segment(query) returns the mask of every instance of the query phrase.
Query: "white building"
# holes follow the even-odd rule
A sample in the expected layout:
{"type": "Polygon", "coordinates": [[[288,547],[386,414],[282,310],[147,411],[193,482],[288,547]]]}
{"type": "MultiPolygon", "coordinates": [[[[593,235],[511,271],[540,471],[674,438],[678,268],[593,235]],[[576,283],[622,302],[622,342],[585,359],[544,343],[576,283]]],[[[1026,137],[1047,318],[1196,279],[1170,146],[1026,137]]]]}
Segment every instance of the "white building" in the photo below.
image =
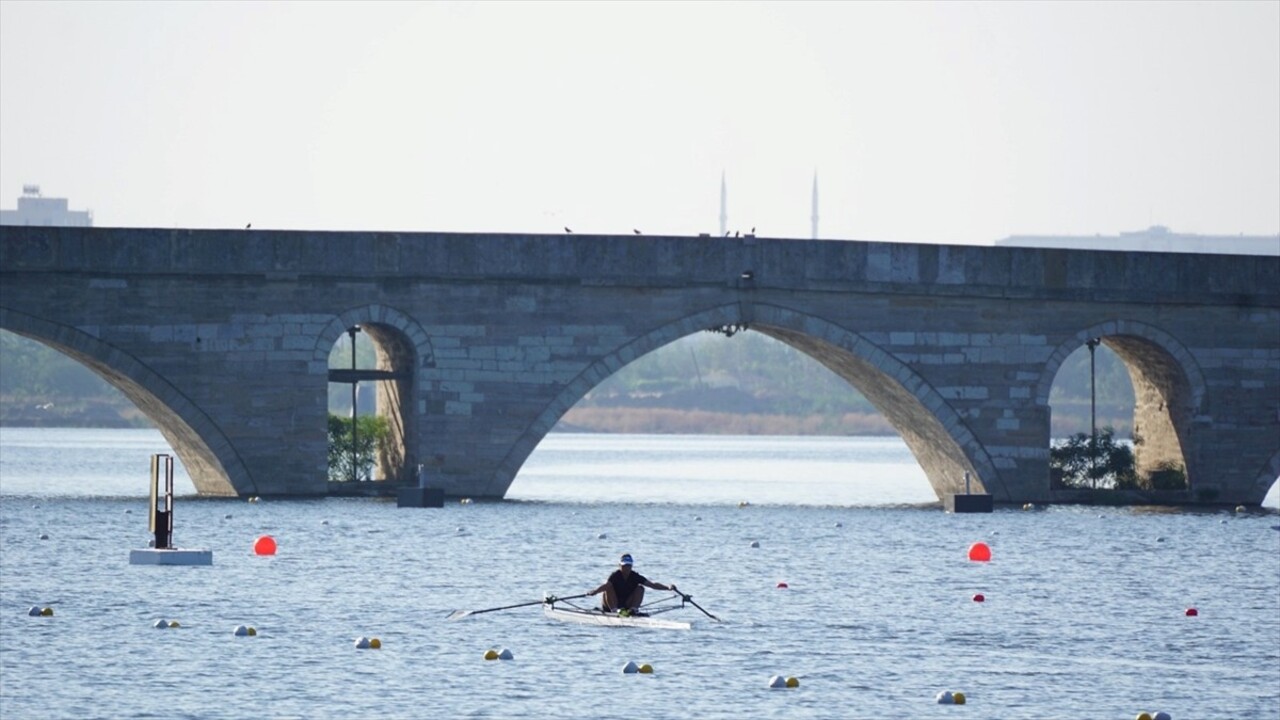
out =
{"type": "Polygon", "coordinates": [[[38,185],[23,185],[22,196],[17,200],[17,210],[0,210],[0,225],[55,226],[65,226],[88,227],[92,226],[92,211],[73,211],[68,209],[68,200],[64,198],[46,198],[42,196],[38,185]]]}
{"type": "Polygon", "coordinates": [[[997,246],[1127,251],[1172,252],[1189,253],[1280,256],[1280,235],[1262,236],[1230,235],[1205,235],[1176,233],[1163,226],[1153,226],[1141,231],[1123,232],[1116,236],[1058,236],[1018,235],[995,241],[997,246]]]}

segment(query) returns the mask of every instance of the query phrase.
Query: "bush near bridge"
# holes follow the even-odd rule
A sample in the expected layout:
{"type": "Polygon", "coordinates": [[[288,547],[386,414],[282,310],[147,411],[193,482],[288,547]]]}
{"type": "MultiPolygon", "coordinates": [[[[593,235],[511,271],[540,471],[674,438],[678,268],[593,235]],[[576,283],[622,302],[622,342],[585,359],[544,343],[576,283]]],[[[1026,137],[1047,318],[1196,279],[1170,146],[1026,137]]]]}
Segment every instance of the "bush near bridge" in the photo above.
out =
{"type": "Polygon", "coordinates": [[[353,420],[330,413],[328,421],[328,480],[338,482],[353,480],[353,465],[355,470],[354,478],[359,481],[371,480],[376,454],[384,448],[389,435],[389,427],[386,419],[379,416],[364,416],[357,418],[355,426],[356,435],[353,439],[353,420]]]}
{"type": "Polygon", "coordinates": [[[1135,458],[1132,448],[1116,439],[1114,427],[1108,426],[1097,432],[1096,442],[1090,433],[1077,433],[1052,446],[1050,450],[1050,468],[1053,487],[1083,489],[1152,490],[1177,490],[1186,488],[1186,470],[1176,463],[1165,463],[1145,476],[1137,473],[1135,458]]]}

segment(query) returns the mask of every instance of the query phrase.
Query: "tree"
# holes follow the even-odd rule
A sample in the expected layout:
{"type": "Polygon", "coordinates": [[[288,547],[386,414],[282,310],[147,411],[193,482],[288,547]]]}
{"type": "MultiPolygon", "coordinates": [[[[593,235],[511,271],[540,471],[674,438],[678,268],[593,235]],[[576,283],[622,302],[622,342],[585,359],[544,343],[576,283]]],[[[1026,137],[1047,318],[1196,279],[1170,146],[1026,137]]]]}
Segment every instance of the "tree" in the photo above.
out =
{"type": "Polygon", "coordinates": [[[380,416],[362,416],[357,419],[355,445],[353,453],[352,420],[338,415],[330,414],[328,422],[328,479],[332,481],[371,480],[376,454],[384,449],[389,436],[389,427],[386,419],[380,416]]]}
{"type": "Polygon", "coordinates": [[[1099,431],[1095,447],[1091,433],[1079,433],[1071,436],[1050,449],[1050,463],[1051,473],[1063,487],[1093,489],[1105,488],[1124,489],[1134,489],[1139,487],[1133,452],[1129,446],[1116,441],[1114,428],[1107,426],[1099,431]]]}

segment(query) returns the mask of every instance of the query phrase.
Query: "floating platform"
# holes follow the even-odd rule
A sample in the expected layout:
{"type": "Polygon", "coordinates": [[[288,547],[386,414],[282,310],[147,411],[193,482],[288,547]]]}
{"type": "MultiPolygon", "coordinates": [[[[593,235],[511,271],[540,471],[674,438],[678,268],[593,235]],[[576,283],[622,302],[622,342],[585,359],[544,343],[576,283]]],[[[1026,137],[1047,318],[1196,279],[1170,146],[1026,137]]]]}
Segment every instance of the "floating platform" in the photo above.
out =
{"type": "Polygon", "coordinates": [[[134,549],[130,551],[129,561],[131,565],[206,566],[212,565],[212,550],[206,549],[158,548],[148,548],[144,549],[134,549]]]}
{"type": "Polygon", "coordinates": [[[945,497],[944,506],[946,511],[958,514],[969,513],[993,513],[993,497],[989,494],[958,494],[949,494],[945,497]]]}
{"type": "Polygon", "coordinates": [[[434,508],[442,508],[444,504],[444,493],[442,489],[436,488],[416,487],[412,488],[400,488],[397,493],[397,507],[434,508]]]}

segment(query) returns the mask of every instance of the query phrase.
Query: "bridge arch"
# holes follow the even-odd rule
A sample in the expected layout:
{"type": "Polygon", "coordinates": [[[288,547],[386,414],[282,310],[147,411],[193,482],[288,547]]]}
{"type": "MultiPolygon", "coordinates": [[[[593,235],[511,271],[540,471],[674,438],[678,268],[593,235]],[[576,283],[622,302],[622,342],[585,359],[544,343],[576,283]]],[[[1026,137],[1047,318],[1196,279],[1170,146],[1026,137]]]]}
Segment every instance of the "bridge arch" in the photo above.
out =
{"type": "Polygon", "coordinates": [[[331,320],[318,335],[312,353],[312,366],[327,374],[330,351],[352,327],[359,327],[374,343],[376,367],[374,371],[378,414],[387,420],[390,430],[387,448],[383,448],[376,459],[377,476],[385,480],[406,480],[414,478],[418,454],[412,443],[416,435],[416,401],[424,396],[425,389],[419,379],[420,369],[434,365],[434,355],[428,333],[416,320],[400,310],[383,305],[373,304],[350,309],[331,320]]]}
{"type": "Polygon", "coordinates": [[[1204,401],[1206,384],[1200,367],[1186,347],[1170,334],[1156,327],[1136,321],[1120,319],[1096,324],[1083,329],[1057,346],[1049,356],[1036,389],[1035,403],[1048,407],[1051,387],[1059,369],[1068,356],[1092,339],[1097,338],[1124,362],[1134,389],[1135,401],[1133,426],[1135,463],[1140,476],[1168,463],[1180,465],[1186,470],[1189,487],[1194,483],[1199,463],[1189,451],[1191,426],[1204,401]]]}
{"type": "Polygon", "coordinates": [[[921,465],[939,497],[962,486],[964,472],[971,473],[975,492],[988,491],[1005,501],[1010,495],[987,451],[941,395],[914,370],[862,336],[816,316],[775,305],[758,303],[733,303],[701,311],[655,329],[593,362],[566,386],[513,445],[488,490],[494,497],[504,494],[524,461],[560,418],[591,389],[625,365],[659,347],[696,332],[723,327],[750,328],[789,345],[814,358],[858,389],[896,428],[921,465]]]}
{"type": "Polygon", "coordinates": [[[1254,494],[1259,503],[1267,496],[1273,485],[1280,483],[1280,449],[1277,449],[1270,459],[1260,470],[1254,482],[1254,494]]]}
{"type": "Polygon", "coordinates": [[[0,306],[0,327],[48,346],[77,361],[119,390],[152,421],[181,460],[199,494],[217,496],[256,495],[259,490],[233,445],[214,421],[175,387],[135,357],[95,337],[91,331],[50,322],[0,306]]]}

